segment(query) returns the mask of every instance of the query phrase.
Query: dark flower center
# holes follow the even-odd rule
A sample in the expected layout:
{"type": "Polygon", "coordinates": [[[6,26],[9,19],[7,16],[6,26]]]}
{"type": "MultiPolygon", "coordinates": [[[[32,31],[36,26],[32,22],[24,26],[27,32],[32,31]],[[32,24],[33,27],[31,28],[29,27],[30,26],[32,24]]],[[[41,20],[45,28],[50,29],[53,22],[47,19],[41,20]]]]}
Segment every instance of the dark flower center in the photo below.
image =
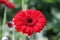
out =
{"type": "Polygon", "coordinates": [[[32,19],[28,19],[27,22],[28,23],[32,23],[33,20],[32,19]]]}

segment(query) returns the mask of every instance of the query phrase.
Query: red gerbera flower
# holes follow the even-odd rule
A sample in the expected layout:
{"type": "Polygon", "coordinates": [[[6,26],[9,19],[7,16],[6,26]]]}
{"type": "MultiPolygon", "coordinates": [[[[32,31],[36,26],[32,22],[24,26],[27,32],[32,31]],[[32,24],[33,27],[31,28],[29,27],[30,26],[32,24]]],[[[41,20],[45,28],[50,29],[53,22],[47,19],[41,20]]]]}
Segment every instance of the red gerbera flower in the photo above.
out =
{"type": "Polygon", "coordinates": [[[10,8],[15,9],[15,5],[13,3],[7,2],[6,1],[5,5],[10,8]]]}
{"type": "Polygon", "coordinates": [[[0,3],[4,3],[2,2],[4,1],[0,0],[0,3]]]}
{"type": "Polygon", "coordinates": [[[0,0],[0,3],[2,3],[6,5],[6,6],[10,8],[15,9],[15,5],[14,4],[9,2],[9,0],[0,0]]]}
{"type": "Polygon", "coordinates": [[[8,0],[0,0],[0,3],[4,3],[9,1],[8,0]]]}
{"type": "Polygon", "coordinates": [[[43,29],[46,24],[46,20],[44,15],[42,14],[43,13],[37,10],[27,10],[25,11],[21,11],[17,13],[17,16],[16,14],[13,21],[17,32],[23,32],[24,34],[28,34],[29,36],[33,34],[34,33],[39,32],[43,29]]]}

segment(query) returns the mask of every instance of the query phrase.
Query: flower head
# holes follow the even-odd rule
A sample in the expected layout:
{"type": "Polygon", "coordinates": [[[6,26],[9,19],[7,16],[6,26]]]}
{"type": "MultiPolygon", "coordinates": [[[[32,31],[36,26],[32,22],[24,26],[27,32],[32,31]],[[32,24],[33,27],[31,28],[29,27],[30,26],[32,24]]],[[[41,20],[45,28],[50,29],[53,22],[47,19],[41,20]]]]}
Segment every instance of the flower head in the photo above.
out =
{"type": "Polygon", "coordinates": [[[33,34],[34,33],[39,32],[43,29],[46,24],[46,20],[44,15],[42,14],[43,13],[37,10],[27,10],[25,11],[21,11],[16,14],[13,21],[15,26],[16,31],[19,32],[23,32],[24,34],[28,34],[29,36],[33,34]]]}
{"type": "Polygon", "coordinates": [[[15,9],[15,5],[13,3],[7,2],[6,1],[5,5],[10,8],[15,9]]]}
{"type": "Polygon", "coordinates": [[[8,1],[10,0],[0,0],[0,3],[2,3],[6,5],[6,6],[10,8],[15,9],[15,5],[12,3],[8,1]]]}

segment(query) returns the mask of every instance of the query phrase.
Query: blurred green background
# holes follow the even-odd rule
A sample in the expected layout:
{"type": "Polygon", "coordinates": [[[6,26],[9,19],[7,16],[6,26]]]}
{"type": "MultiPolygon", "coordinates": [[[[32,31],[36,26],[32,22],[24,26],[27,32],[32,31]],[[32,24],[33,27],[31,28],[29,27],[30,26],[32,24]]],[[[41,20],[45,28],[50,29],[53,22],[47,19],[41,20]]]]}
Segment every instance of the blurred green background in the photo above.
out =
{"type": "MultiPolygon", "coordinates": [[[[43,35],[42,33],[43,37],[42,39],[46,40],[60,40],[60,0],[25,0],[26,3],[28,7],[28,9],[36,9],[42,11],[44,15],[45,15],[47,20],[47,24],[43,31],[43,35]]],[[[17,8],[15,9],[8,9],[7,15],[6,24],[7,26],[7,22],[12,20],[14,16],[18,11],[22,10],[22,1],[20,0],[14,0],[14,4],[15,4],[17,8]]],[[[1,40],[2,36],[2,26],[3,22],[4,10],[5,6],[2,4],[0,4],[0,40],[1,40]]],[[[16,40],[21,40],[21,37],[24,38],[22,40],[28,40],[28,38],[22,34],[20,33],[16,33],[18,32],[14,31],[15,35],[14,33],[15,39],[16,40]]],[[[42,40],[37,38],[40,37],[42,37],[40,35],[37,37],[37,34],[34,34],[31,38],[31,40],[38,40],[36,39],[40,40],[42,40]]],[[[10,40],[12,40],[11,37],[13,35],[11,29],[7,29],[10,31],[8,31],[10,35],[9,36],[10,40]]]]}

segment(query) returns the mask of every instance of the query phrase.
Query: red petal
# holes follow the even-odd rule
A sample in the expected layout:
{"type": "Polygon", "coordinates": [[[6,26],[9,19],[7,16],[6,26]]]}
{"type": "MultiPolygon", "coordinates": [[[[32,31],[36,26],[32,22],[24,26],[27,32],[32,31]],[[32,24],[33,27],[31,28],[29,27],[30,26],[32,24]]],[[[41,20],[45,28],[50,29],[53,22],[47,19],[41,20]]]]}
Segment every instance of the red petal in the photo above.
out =
{"type": "Polygon", "coordinates": [[[35,10],[33,10],[31,11],[31,15],[34,19],[35,18],[40,14],[39,11],[35,10]]]}
{"type": "Polygon", "coordinates": [[[29,27],[27,25],[26,33],[30,32],[29,31],[29,27]]]}
{"type": "Polygon", "coordinates": [[[28,36],[31,36],[33,33],[33,28],[30,27],[29,31],[28,36]]]}
{"type": "Polygon", "coordinates": [[[24,34],[26,34],[26,32],[27,26],[23,31],[24,34]]]}
{"type": "Polygon", "coordinates": [[[0,0],[0,3],[3,3],[3,0],[0,0]]]}
{"type": "Polygon", "coordinates": [[[28,10],[24,12],[27,13],[30,17],[31,13],[31,10],[28,10]]]}
{"type": "Polygon", "coordinates": [[[38,24],[37,23],[37,27],[40,31],[39,32],[44,28],[44,25],[38,24]]]}
{"type": "Polygon", "coordinates": [[[26,26],[22,26],[20,30],[23,31],[26,29],[26,26]]]}
{"type": "Polygon", "coordinates": [[[20,29],[22,27],[20,26],[15,26],[16,29],[20,29]]]}
{"type": "Polygon", "coordinates": [[[39,28],[35,27],[33,28],[34,32],[39,32],[41,30],[39,28]]]}
{"type": "Polygon", "coordinates": [[[15,30],[18,32],[20,32],[20,30],[18,29],[15,30]]]}

